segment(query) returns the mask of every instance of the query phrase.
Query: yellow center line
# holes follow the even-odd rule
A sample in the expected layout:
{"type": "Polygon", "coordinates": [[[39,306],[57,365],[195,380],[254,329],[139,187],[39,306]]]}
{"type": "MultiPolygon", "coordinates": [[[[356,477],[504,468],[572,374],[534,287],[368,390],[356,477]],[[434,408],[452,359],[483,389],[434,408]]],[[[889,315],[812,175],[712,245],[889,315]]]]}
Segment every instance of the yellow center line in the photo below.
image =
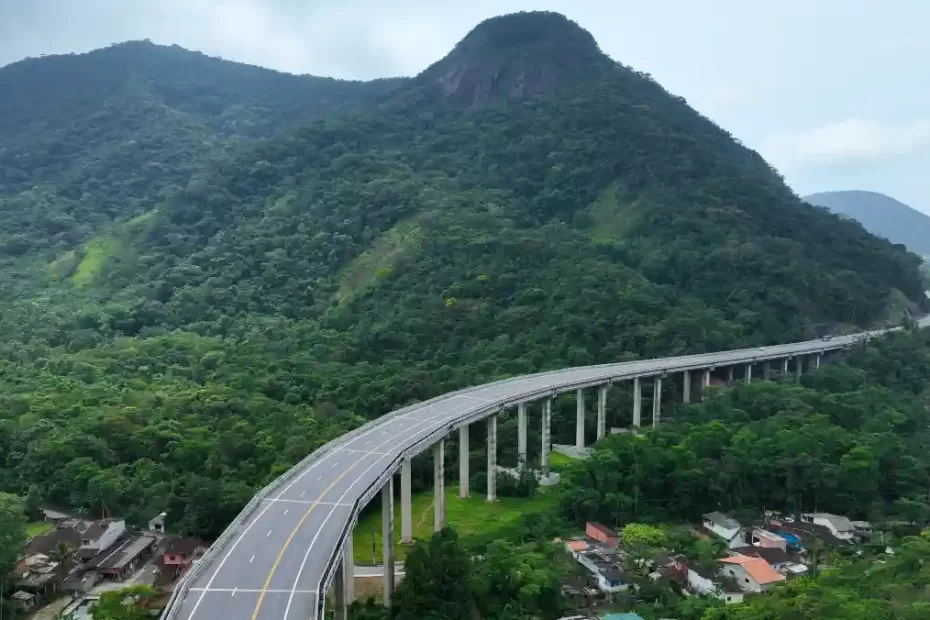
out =
{"type": "Polygon", "coordinates": [[[290,534],[281,548],[262,588],[252,615],[250,620],[256,620],[263,602],[263,598],[268,590],[274,575],[290,543],[309,515],[328,492],[352,469],[365,458],[363,457],[354,462],[348,467],[326,488],[309,508],[305,512],[298,523],[290,534]]]}

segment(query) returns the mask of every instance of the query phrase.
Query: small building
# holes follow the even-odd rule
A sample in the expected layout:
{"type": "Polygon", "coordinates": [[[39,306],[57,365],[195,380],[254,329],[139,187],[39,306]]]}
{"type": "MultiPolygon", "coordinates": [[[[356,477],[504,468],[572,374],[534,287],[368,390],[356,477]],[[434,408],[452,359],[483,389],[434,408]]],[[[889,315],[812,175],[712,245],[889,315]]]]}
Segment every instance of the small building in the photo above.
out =
{"type": "Polygon", "coordinates": [[[735,547],[744,545],[743,534],[744,530],[742,525],[735,519],[727,515],[720,512],[713,512],[703,515],[703,525],[705,529],[722,539],[727,543],[728,549],[735,547]]]}
{"type": "Polygon", "coordinates": [[[872,534],[872,527],[869,521],[851,521],[854,531],[855,536],[860,539],[865,538],[870,538],[872,534]]]}
{"type": "Polygon", "coordinates": [[[785,576],[780,574],[767,562],[760,558],[737,555],[732,557],[724,558],[719,561],[723,564],[721,573],[734,579],[739,587],[745,592],[752,592],[757,593],[766,591],[775,585],[785,581],[785,576]]]}
{"type": "Polygon", "coordinates": [[[98,554],[87,564],[87,568],[95,571],[101,575],[120,580],[127,578],[143,563],[152,556],[156,543],[156,537],[149,535],[136,536],[125,536],[109,549],[98,554]]]}
{"type": "Polygon", "coordinates": [[[631,587],[632,582],[625,577],[622,567],[623,558],[618,553],[609,553],[597,550],[576,554],[576,560],[591,573],[597,583],[598,588],[602,591],[609,594],[626,590],[631,587]]]}
{"type": "Polygon", "coordinates": [[[160,514],[150,520],[148,524],[148,530],[157,533],[165,533],[165,526],[166,512],[161,512],[160,514]]]}
{"type": "Polygon", "coordinates": [[[637,614],[632,612],[626,613],[618,613],[606,615],[601,617],[601,620],[644,620],[641,616],[637,614]]]}
{"type": "Polygon", "coordinates": [[[830,513],[803,513],[801,516],[801,522],[817,525],[826,528],[832,536],[841,541],[852,541],[855,536],[855,530],[850,520],[843,516],[834,515],[830,513]]]}
{"type": "Polygon", "coordinates": [[[587,522],[585,532],[587,536],[610,547],[616,547],[619,542],[619,538],[617,532],[610,528],[599,523],[593,522],[587,522]]]}
{"type": "Polygon", "coordinates": [[[32,610],[36,605],[36,598],[34,594],[21,590],[17,590],[12,594],[11,598],[15,605],[20,611],[27,612],[32,610]]]}
{"type": "Polygon", "coordinates": [[[782,537],[763,529],[758,528],[754,528],[751,533],[750,540],[751,545],[755,547],[770,548],[777,548],[783,551],[787,551],[787,541],[782,537]]]}
{"type": "Polygon", "coordinates": [[[203,541],[198,538],[192,537],[173,537],[167,541],[164,548],[163,557],[163,561],[166,566],[176,566],[189,567],[193,561],[207,551],[207,546],[203,541]]]}
{"type": "Polygon", "coordinates": [[[586,541],[580,540],[573,540],[565,543],[566,550],[574,556],[577,557],[578,554],[583,553],[588,550],[588,545],[586,541]]]}
{"type": "Polygon", "coordinates": [[[105,519],[92,523],[81,535],[81,543],[79,552],[82,558],[88,559],[100,553],[109,549],[126,531],[125,521],[121,519],[105,519]]]}
{"type": "Polygon", "coordinates": [[[745,546],[735,548],[730,550],[732,555],[741,555],[747,557],[753,557],[760,558],[766,561],[777,571],[781,572],[781,569],[795,563],[785,550],[775,547],[763,547],[745,546]]]}

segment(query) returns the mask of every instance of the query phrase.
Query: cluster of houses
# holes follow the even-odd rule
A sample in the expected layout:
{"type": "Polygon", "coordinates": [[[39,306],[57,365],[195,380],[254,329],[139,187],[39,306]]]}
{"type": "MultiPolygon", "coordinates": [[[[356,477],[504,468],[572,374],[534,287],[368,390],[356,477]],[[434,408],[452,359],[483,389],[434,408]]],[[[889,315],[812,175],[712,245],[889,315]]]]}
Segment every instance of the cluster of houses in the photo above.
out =
{"type": "MultiPolygon", "coordinates": [[[[694,528],[696,535],[714,537],[722,541],[726,548],[726,555],[717,559],[713,567],[699,566],[678,554],[664,554],[651,559],[637,559],[637,567],[648,569],[650,580],[666,579],[686,595],[697,594],[715,596],[728,603],[741,602],[746,595],[764,592],[785,581],[808,572],[812,560],[811,541],[817,540],[816,546],[839,546],[853,544],[869,537],[872,531],[869,523],[827,513],[804,513],[797,518],[768,513],[760,525],[744,525],[730,515],[719,512],[705,514],[700,526],[694,528]]],[[[614,530],[601,524],[588,522],[583,537],[566,542],[566,549],[590,575],[589,584],[582,594],[591,597],[595,588],[608,597],[634,587],[632,575],[628,574],[628,556],[620,547],[620,537],[614,530]]]]}
{"type": "Polygon", "coordinates": [[[150,524],[150,530],[135,531],[127,527],[125,520],[114,518],[87,520],[52,511],[45,511],[45,520],[55,525],[52,529],[31,539],[15,567],[16,587],[13,597],[20,609],[27,610],[40,606],[62,594],[69,594],[75,598],[81,598],[102,582],[122,582],[131,577],[157,588],[167,588],[205,552],[207,546],[197,538],[165,536],[163,526],[159,529],[156,523],[150,524]]]}

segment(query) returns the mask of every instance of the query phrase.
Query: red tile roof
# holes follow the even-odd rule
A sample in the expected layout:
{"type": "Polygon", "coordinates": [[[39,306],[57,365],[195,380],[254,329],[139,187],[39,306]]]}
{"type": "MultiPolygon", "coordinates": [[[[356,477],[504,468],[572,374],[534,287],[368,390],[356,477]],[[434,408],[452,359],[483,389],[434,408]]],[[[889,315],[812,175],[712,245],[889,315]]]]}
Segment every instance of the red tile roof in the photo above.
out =
{"type": "Polygon", "coordinates": [[[752,579],[761,585],[783,581],[785,577],[777,572],[770,564],[761,558],[741,556],[735,556],[721,559],[720,562],[742,566],[752,579]]]}

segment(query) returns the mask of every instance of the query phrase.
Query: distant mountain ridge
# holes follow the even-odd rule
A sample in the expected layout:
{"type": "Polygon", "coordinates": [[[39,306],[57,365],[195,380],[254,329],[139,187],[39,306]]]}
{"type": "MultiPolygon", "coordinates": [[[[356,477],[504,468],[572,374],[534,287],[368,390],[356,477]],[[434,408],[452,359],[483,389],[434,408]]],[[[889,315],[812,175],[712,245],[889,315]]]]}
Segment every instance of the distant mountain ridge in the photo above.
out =
{"type": "Polygon", "coordinates": [[[857,190],[819,192],[802,198],[809,203],[824,207],[840,215],[854,219],[859,222],[868,230],[895,243],[903,244],[910,250],[925,257],[930,256],[930,216],[886,195],[877,192],[857,190]]]}
{"type": "Polygon", "coordinates": [[[356,82],[285,73],[212,57],[175,46],[157,45],[147,41],[130,41],[87,53],[29,58],[0,68],[0,235],[0,260],[51,247],[67,247],[84,240],[94,230],[118,218],[135,217],[151,209],[190,182],[195,169],[248,141],[267,138],[281,131],[307,123],[326,114],[371,105],[406,80],[396,79],[356,82]]]}

